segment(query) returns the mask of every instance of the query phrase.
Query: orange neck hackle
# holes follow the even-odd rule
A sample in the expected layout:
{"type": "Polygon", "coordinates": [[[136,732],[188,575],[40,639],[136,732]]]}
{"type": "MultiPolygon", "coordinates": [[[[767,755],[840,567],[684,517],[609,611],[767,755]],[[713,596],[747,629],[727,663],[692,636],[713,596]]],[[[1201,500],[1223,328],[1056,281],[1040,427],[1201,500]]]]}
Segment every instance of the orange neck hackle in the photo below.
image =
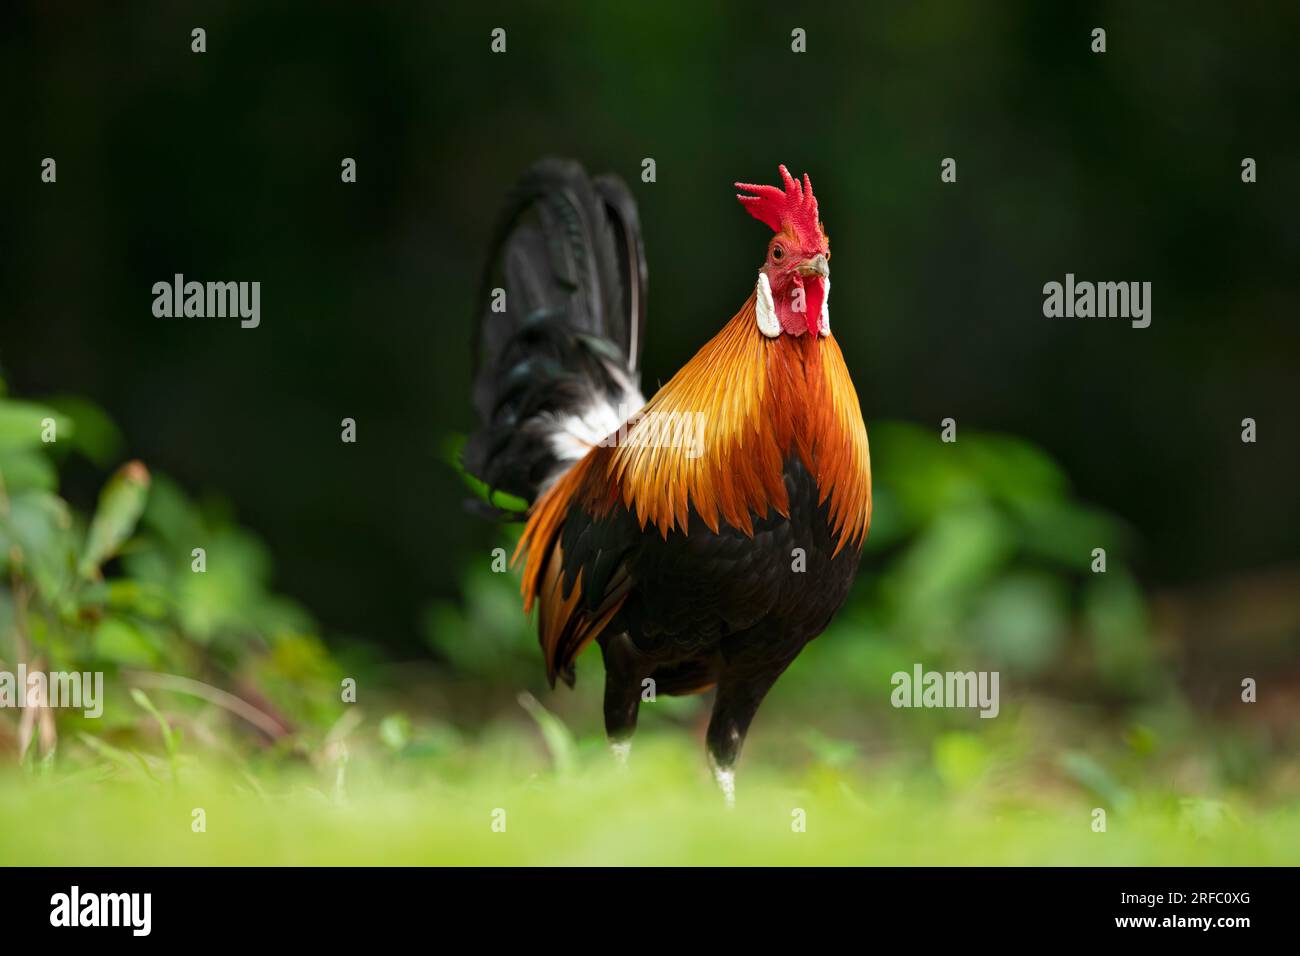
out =
{"type": "Polygon", "coordinates": [[[536,593],[542,572],[570,506],[578,503],[598,517],[621,505],[634,515],[643,528],[653,525],[660,534],[687,533],[691,509],[713,533],[724,523],[752,536],[754,521],[773,512],[788,517],[789,504],[783,474],[785,461],[794,453],[817,482],[820,502],[830,501],[829,519],[839,550],[850,545],[860,548],[870,522],[871,492],[869,449],[857,395],[834,336],[764,336],[757,327],[753,294],[735,315],[646,405],[639,417],[616,442],[595,446],[536,502],[515,554],[529,552],[522,589],[528,604],[536,593]],[[702,421],[701,446],[689,449],[682,442],[642,441],[647,422],[680,421],[689,416],[702,421]]]}

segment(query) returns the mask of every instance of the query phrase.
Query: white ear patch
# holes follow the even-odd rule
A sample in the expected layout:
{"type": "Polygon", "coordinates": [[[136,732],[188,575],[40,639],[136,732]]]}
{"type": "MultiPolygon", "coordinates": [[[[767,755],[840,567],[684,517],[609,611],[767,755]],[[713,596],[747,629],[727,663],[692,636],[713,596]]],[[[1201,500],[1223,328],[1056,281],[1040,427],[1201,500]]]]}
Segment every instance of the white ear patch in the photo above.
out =
{"type": "Polygon", "coordinates": [[[775,311],[774,301],[768,278],[765,274],[760,272],[756,286],[756,322],[759,329],[765,336],[774,338],[780,335],[781,331],[780,323],[775,311]]]}
{"type": "Polygon", "coordinates": [[[819,334],[826,337],[830,333],[829,312],[830,281],[829,277],[823,277],[824,289],[821,312],[819,323],[819,334]]]}

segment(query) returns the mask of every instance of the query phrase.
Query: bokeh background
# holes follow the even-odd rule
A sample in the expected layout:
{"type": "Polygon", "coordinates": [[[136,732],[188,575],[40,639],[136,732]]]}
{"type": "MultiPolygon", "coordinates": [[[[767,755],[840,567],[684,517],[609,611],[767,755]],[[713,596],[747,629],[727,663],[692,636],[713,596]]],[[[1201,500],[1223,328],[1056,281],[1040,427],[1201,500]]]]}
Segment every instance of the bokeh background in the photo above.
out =
{"type": "MultiPolygon", "coordinates": [[[[847,610],[789,673],[760,717],[750,748],[792,765],[859,766],[892,759],[941,784],[1124,802],[1157,777],[1165,799],[1292,799],[1300,788],[1294,755],[1300,699],[1300,512],[1297,505],[1300,260],[1300,8],[1284,4],[1209,5],[913,2],[906,4],[519,4],[7,4],[0,13],[0,93],[7,131],[0,154],[0,370],[10,398],[1,469],[20,516],[26,492],[33,517],[5,532],[26,549],[1,606],[9,630],[27,613],[26,652],[129,672],[186,674],[235,692],[281,722],[283,732],[236,738],[239,752],[302,746],[331,767],[345,712],[331,689],[341,674],[361,674],[384,695],[365,725],[388,756],[453,755],[472,744],[528,761],[561,731],[535,728],[513,697],[527,687],[585,743],[599,744],[599,664],[583,659],[578,694],[548,692],[511,576],[490,572],[491,550],[514,536],[473,516],[447,449],[473,425],[467,398],[478,273],[500,198],[531,159],[555,153],[625,177],[641,205],[651,281],[645,388],[667,379],[734,311],[749,291],[767,236],[735,203],[733,180],[775,181],[778,162],[811,174],[836,255],[832,317],[871,431],[878,500],[864,570],[847,610]],[[935,668],[1003,670],[1003,718],[889,709],[888,674],[917,660],[935,668]],[[262,282],[262,327],[243,331],[235,320],[154,318],[151,285],[180,272],[190,279],[262,282]],[[1153,324],[1043,318],[1041,286],[1065,277],[1152,282],[1153,324]],[[121,473],[123,533],[78,576],[104,483],[126,459],[142,460],[153,480],[135,504],[131,473],[121,473]],[[33,444],[30,423],[53,409],[74,438],[54,450],[33,444]],[[189,574],[193,541],[208,541],[210,574],[189,574]],[[1245,676],[1260,681],[1260,703],[1239,702],[1245,676]],[[58,159],[57,185],[39,182],[44,156],[58,159]],[[959,422],[955,446],[937,441],[944,417],[959,422]],[[340,183],[341,158],[357,159],[358,183],[340,183]],[[358,443],[339,442],[341,418],[358,421],[358,443]],[[489,31],[506,27],[507,53],[490,53],[489,31]],[[1089,571],[1093,547],[1108,549],[1106,575],[1089,571]],[[940,183],[942,158],[957,159],[958,183],[940,183]],[[1242,157],[1258,161],[1258,183],[1242,184],[1242,157]],[[807,30],[808,53],[790,52],[792,28],[807,30]],[[207,53],[190,52],[193,27],[207,29],[207,53]],[[1107,53],[1090,52],[1093,27],[1107,29],[1107,53]],[[1257,420],[1258,442],[1241,442],[1242,418],[1257,420]],[[657,182],[639,180],[643,158],[656,160],[657,182]]],[[[706,701],[665,702],[650,725],[698,731],[706,701]]],[[[114,733],[153,733],[154,721],[127,700],[114,733]]],[[[20,754],[41,751],[16,720],[4,738],[20,754]]]]}

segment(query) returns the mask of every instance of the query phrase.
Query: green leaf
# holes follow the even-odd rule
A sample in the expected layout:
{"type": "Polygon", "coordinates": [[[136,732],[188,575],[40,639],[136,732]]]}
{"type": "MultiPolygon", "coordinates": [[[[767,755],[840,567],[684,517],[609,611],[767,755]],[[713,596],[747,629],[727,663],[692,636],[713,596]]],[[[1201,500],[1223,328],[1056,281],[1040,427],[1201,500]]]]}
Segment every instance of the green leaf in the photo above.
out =
{"type": "Polygon", "coordinates": [[[94,634],[94,651],[100,659],[120,665],[143,667],[153,667],[159,663],[160,656],[158,651],[142,630],[131,622],[115,616],[107,616],[99,623],[94,634]]]}
{"type": "Polygon", "coordinates": [[[444,458],[459,474],[467,486],[478,498],[503,511],[523,514],[529,509],[529,503],[520,497],[492,488],[480,479],[465,470],[462,458],[462,452],[465,441],[464,435],[450,435],[444,445],[444,458]]]}
{"type": "Polygon", "coordinates": [[[44,445],[43,434],[48,419],[52,419],[55,427],[54,436],[56,440],[72,436],[73,424],[70,419],[47,406],[29,402],[0,400],[0,449],[8,450],[44,445]]]}
{"type": "Polygon", "coordinates": [[[1131,791],[1118,782],[1114,776],[1098,761],[1088,754],[1081,751],[1067,751],[1058,760],[1063,771],[1078,784],[1102,801],[1107,808],[1124,812],[1132,807],[1135,799],[1131,791]]]}
{"type": "Polygon", "coordinates": [[[66,502],[55,495],[41,491],[26,491],[10,497],[8,515],[0,514],[0,568],[8,569],[11,565],[35,584],[42,596],[53,601],[63,592],[75,564],[75,543],[72,531],[72,517],[66,502]]]}
{"type": "Polygon", "coordinates": [[[84,599],[106,604],[112,608],[129,612],[151,620],[163,620],[170,612],[175,602],[165,588],[153,583],[127,578],[115,578],[89,587],[83,593],[84,599]]]}
{"type": "Polygon", "coordinates": [[[170,758],[174,758],[177,751],[178,741],[169,723],[143,691],[137,688],[132,688],[130,693],[134,702],[152,716],[159,726],[163,739],[165,749],[170,758]]]}
{"type": "Polygon", "coordinates": [[[79,573],[86,578],[93,577],[103,563],[114,555],[133,532],[145,506],[150,480],[149,472],[140,461],[131,461],[122,466],[109,481],[101,494],[96,512],[87,535],[87,541],[79,567],[79,573]]]}
{"type": "Polygon", "coordinates": [[[575,766],[576,743],[571,733],[559,718],[552,714],[529,693],[523,692],[518,695],[518,702],[529,714],[537,724],[553,760],[558,773],[565,775],[571,772],[575,766]]]}
{"type": "Polygon", "coordinates": [[[153,783],[161,783],[152,771],[148,763],[142,755],[134,751],[126,751],[115,747],[85,732],[81,732],[77,735],[83,743],[102,758],[122,769],[132,770],[138,766],[153,783]]]}
{"type": "MultiPolygon", "coordinates": [[[[58,414],[71,421],[73,425],[71,446],[81,452],[96,465],[102,468],[108,468],[121,452],[123,441],[121,433],[111,419],[100,407],[85,399],[71,396],[48,397],[45,402],[58,414]]],[[[62,425],[58,437],[63,438],[62,425]]]]}
{"type": "Polygon", "coordinates": [[[57,488],[57,473],[50,459],[34,450],[25,449],[0,450],[0,474],[3,478],[5,492],[10,495],[27,490],[35,490],[51,492],[57,488]]]}

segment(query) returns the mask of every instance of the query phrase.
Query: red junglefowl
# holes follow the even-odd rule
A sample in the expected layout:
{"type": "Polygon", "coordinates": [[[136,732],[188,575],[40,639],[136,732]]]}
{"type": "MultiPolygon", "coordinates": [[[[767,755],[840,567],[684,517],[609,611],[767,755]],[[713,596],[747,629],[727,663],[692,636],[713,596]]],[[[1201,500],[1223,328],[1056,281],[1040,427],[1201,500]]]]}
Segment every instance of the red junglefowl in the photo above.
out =
{"type": "Polygon", "coordinates": [[[482,423],[466,445],[465,466],[490,486],[532,502],[516,556],[527,553],[522,589],[526,610],[537,605],[540,642],[552,687],[557,676],[573,685],[575,658],[594,640],[605,661],[604,718],[614,752],[625,760],[645,687],[676,696],[717,688],[706,742],[714,773],[729,803],[734,800],[734,765],[754,714],[772,684],[841,607],[855,575],[872,508],[868,441],[855,390],[829,324],[829,243],[807,175],[799,182],[780,166],[783,188],[737,183],[743,207],[772,230],[755,286],[732,319],[647,402],[639,393],[639,358],[645,329],[646,271],[636,206],[624,184],[608,175],[590,180],[577,163],[543,159],[522,176],[500,221],[484,285],[473,398],[482,423]]]}

